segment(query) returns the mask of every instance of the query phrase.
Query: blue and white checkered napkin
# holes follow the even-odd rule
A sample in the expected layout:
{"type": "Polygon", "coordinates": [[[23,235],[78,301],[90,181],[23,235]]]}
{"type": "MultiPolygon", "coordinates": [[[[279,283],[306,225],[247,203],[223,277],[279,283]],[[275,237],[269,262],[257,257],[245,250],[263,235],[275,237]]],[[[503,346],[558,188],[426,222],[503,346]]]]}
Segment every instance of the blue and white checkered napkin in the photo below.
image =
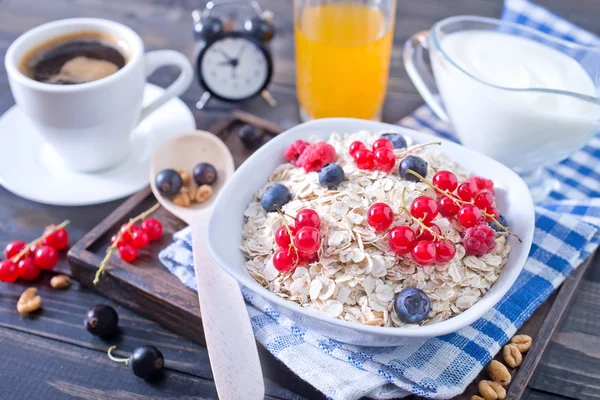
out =
{"type": "MultiPolygon", "coordinates": [[[[600,227],[600,137],[596,136],[588,145],[568,159],[549,169],[550,173],[562,183],[560,192],[551,193],[551,201],[536,207],[536,228],[530,256],[523,271],[513,287],[495,308],[473,324],[455,333],[432,339],[422,343],[391,348],[383,347],[376,348],[347,345],[316,334],[280,315],[257,296],[245,294],[255,334],[258,341],[299,376],[333,399],[357,399],[363,396],[385,399],[413,394],[429,398],[446,399],[462,393],[464,389],[534,311],[600,243],[596,227],[600,227]]],[[[503,16],[506,20],[515,21],[570,40],[599,44],[597,38],[540,7],[524,0],[507,0],[503,16]]],[[[185,229],[175,235],[175,242],[160,254],[162,262],[189,287],[196,289],[192,264],[189,229],[185,229]]],[[[423,106],[401,121],[401,125],[453,139],[451,128],[438,120],[427,106],[423,106]]]]}

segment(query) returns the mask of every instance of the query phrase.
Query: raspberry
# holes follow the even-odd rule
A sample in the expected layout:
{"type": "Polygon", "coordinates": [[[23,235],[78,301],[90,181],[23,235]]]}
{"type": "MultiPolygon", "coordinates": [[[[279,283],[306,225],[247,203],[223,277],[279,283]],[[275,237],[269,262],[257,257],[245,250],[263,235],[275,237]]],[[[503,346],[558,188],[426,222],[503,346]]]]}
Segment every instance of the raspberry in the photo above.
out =
{"type": "Polygon", "coordinates": [[[482,256],[492,251],[495,247],[495,232],[489,225],[479,225],[467,229],[464,234],[462,241],[467,255],[482,256]]]}
{"type": "Polygon", "coordinates": [[[297,165],[303,167],[308,172],[315,172],[320,170],[325,165],[334,162],[337,157],[334,147],[325,142],[316,142],[318,143],[311,144],[301,154],[297,161],[297,165]]]}
{"type": "Polygon", "coordinates": [[[296,140],[285,150],[284,156],[289,162],[296,166],[300,166],[297,161],[302,154],[305,150],[310,145],[308,142],[301,140],[296,140]]]}
{"type": "Polygon", "coordinates": [[[489,192],[493,194],[494,194],[494,184],[492,180],[482,177],[478,176],[474,176],[467,179],[467,182],[470,182],[476,185],[478,191],[485,190],[491,191],[489,192]]]}

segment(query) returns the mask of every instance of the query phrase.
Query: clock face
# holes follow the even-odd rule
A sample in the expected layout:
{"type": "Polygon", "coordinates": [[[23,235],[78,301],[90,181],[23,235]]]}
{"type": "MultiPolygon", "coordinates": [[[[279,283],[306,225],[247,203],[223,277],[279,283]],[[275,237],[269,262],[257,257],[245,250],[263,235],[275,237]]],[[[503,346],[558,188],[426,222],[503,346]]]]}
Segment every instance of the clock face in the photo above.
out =
{"type": "Polygon", "coordinates": [[[254,96],[265,86],[270,74],[270,61],[265,50],[253,41],[243,36],[226,36],[208,44],[199,61],[201,78],[207,89],[223,99],[238,101],[254,96]]]}

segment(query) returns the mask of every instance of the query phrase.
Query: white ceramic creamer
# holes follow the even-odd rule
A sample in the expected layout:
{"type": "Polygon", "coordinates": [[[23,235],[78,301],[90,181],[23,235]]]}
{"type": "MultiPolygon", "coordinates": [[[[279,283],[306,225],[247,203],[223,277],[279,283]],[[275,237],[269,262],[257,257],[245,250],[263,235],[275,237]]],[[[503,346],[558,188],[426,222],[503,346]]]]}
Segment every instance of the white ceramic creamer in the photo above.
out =
{"type": "Polygon", "coordinates": [[[525,38],[497,31],[481,30],[465,30],[444,35],[440,41],[442,55],[432,63],[435,77],[447,111],[462,142],[469,147],[488,155],[514,168],[525,171],[536,168],[546,159],[553,159],[555,155],[578,144],[597,127],[600,114],[600,106],[569,95],[563,95],[552,92],[529,91],[531,88],[570,92],[593,97],[597,95],[594,82],[579,62],[565,54],[541,43],[525,38]],[[526,89],[522,90],[507,90],[503,89],[526,89]]]}

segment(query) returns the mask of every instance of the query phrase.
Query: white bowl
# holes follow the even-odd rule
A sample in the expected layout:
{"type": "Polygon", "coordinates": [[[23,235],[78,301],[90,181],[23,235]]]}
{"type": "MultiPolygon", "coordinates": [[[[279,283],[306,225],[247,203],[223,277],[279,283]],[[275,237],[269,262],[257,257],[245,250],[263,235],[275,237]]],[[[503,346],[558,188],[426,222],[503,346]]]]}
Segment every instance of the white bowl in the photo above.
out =
{"type": "Polygon", "coordinates": [[[209,249],[216,262],[242,285],[263,298],[279,312],[305,327],[330,338],[347,343],[372,346],[392,346],[455,332],[479,319],[495,305],[512,286],[522,269],[531,247],[534,229],[534,206],[529,190],[521,178],[509,168],[490,158],[454,143],[423,133],[393,125],[356,119],[335,118],[317,120],[304,123],[286,131],[270,141],[244,162],[221,191],[215,202],[213,213],[208,226],[209,249]],[[510,221],[511,230],[522,238],[523,244],[511,236],[508,241],[513,248],[499,278],[485,295],[473,306],[459,315],[437,324],[406,328],[376,327],[347,322],[307,309],[286,300],[264,288],[251,277],[244,265],[246,260],[240,249],[245,210],[257,191],[264,186],[273,170],[285,161],[283,155],[287,146],[295,140],[302,139],[315,135],[326,141],[333,132],[343,133],[355,132],[360,130],[397,132],[412,137],[418,143],[441,141],[440,151],[472,173],[492,179],[500,189],[497,198],[499,211],[510,221]]]}

